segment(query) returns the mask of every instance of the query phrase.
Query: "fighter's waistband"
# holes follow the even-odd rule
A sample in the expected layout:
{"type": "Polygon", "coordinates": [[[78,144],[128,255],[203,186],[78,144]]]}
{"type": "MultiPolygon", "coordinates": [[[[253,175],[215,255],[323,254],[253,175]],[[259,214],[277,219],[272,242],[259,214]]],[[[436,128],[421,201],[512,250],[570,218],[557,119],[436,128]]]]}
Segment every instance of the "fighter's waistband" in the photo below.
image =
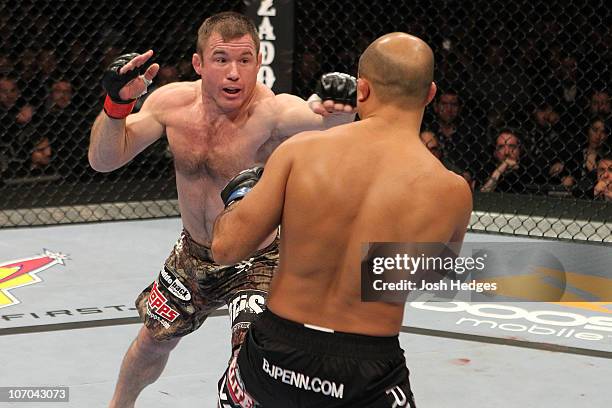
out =
{"type": "MultiPolygon", "coordinates": [[[[181,242],[186,251],[191,255],[206,262],[215,263],[213,259],[212,251],[209,245],[203,245],[195,241],[187,230],[183,228],[180,239],[181,242]]],[[[267,246],[256,251],[252,256],[255,258],[266,253],[276,251],[278,250],[279,236],[278,231],[275,239],[267,246]]]]}
{"type": "Polygon", "coordinates": [[[308,327],[303,324],[280,317],[269,310],[265,310],[253,324],[256,330],[270,335],[272,339],[318,355],[325,355],[364,359],[383,359],[387,360],[403,356],[403,351],[400,347],[398,335],[394,336],[372,336],[341,332],[330,332],[308,327]]]}

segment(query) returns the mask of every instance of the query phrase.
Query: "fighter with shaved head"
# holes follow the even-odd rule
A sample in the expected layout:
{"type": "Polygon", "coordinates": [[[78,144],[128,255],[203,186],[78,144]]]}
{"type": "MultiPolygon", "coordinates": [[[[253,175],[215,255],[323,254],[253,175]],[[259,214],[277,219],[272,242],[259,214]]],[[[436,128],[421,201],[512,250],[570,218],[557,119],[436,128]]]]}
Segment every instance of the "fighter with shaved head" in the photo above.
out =
{"type": "Polygon", "coordinates": [[[221,194],[227,208],[217,217],[213,233],[212,251],[214,259],[221,264],[237,262],[254,250],[282,223],[279,267],[272,281],[267,308],[251,326],[245,342],[232,360],[219,385],[221,406],[246,407],[262,406],[339,407],[382,407],[415,406],[405,359],[398,337],[403,318],[404,304],[361,301],[361,280],[362,242],[415,242],[462,243],[471,212],[471,191],[463,178],[445,169],[420,141],[419,131],[425,107],[435,95],[436,87],[433,81],[433,53],[429,46],[419,38],[403,33],[392,33],[379,38],[369,46],[360,58],[357,91],[357,109],[361,120],[324,131],[305,132],[281,144],[271,156],[263,172],[261,168],[245,170],[231,180],[221,194]]]}

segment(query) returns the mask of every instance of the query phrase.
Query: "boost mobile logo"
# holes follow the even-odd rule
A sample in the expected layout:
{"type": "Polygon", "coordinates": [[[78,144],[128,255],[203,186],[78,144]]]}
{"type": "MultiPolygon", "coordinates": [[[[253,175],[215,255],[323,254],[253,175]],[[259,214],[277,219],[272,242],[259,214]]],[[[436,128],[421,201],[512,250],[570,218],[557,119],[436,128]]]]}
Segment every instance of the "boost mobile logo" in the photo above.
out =
{"type": "Polygon", "coordinates": [[[448,313],[455,313],[466,312],[476,318],[461,317],[455,325],[465,325],[471,327],[497,328],[505,331],[516,332],[525,332],[540,335],[551,335],[557,337],[569,338],[574,337],[582,340],[599,341],[608,336],[612,337],[612,317],[600,316],[586,316],[574,313],[546,310],[529,311],[520,307],[498,304],[486,304],[482,303],[472,304],[465,302],[410,302],[411,306],[417,309],[448,313]],[[516,321],[526,320],[530,324],[520,324],[516,321]]]}
{"type": "Polygon", "coordinates": [[[42,254],[33,257],[10,261],[0,264],[0,308],[6,307],[21,303],[18,299],[9,292],[13,289],[37,283],[43,280],[36,274],[55,265],[65,265],[64,261],[69,258],[66,254],[56,253],[44,249],[42,254]]]}

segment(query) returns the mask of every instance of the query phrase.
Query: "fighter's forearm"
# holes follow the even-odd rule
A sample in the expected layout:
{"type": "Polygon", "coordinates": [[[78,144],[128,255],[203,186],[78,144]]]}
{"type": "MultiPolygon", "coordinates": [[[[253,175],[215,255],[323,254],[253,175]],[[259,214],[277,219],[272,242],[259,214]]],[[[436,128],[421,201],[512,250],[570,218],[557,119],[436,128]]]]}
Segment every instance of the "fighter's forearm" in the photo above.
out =
{"type": "Polygon", "coordinates": [[[89,163],[94,170],[101,172],[108,172],[116,169],[122,166],[127,161],[124,157],[126,150],[127,143],[126,132],[126,119],[111,119],[102,111],[95,121],[91,131],[90,143],[88,153],[89,163]]]}
{"type": "Polygon", "coordinates": [[[251,248],[239,239],[240,234],[237,235],[235,226],[237,213],[233,212],[239,204],[239,201],[232,204],[219,214],[215,221],[213,231],[213,238],[211,248],[215,262],[224,265],[234,264],[245,258],[257,248],[251,248]]]}
{"type": "Polygon", "coordinates": [[[310,110],[318,114],[317,120],[320,122],[310,130],[325,130],[340,125],[352,122],[355,120],[356,113],[343,112],[339,111],[331,113],[326,112],[322,104],[321,98],[316,94],[312,94],[307,100],[308,105],[310,110]]]}

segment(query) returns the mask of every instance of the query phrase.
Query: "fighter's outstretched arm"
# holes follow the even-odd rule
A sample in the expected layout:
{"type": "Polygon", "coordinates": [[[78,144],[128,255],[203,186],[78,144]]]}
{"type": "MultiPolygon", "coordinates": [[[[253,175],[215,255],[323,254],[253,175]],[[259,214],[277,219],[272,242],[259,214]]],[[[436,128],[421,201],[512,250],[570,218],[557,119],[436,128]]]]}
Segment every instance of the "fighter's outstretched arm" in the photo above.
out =
{"type": "Polygon", "coordinates": [[[278,227],[281,222],[284,204],[286,184],[291,170],[293,150],[292,143],[284,143],[273,152],[267,163],[261,179],[257,181],[257,171],[250,170],[239,175],[227,185],[232,189],[224,189],[225,194],[224,199],[227,208],[216,218],[213,232],[212,249],[214,259],[217,263],[226,265],[238,262],[246,258],[255,251],[262,242],[278,227]]]}
{"type": "Polygon", "coordinates": [[[354,121],[355,115],[355,110],[351,105],[342,103],[335,103],[330,100],[322,102],[315,100],[306,101],[296,96],[288,94],[280,94],[275,97],[275,102],[278,107],[277,112],[277,124],[275,133],[283,140],[291,136],[304,131],[324,130],[336,126],[354,121]]]}
{"type": "Polygon", "coordinates": [[[333,72],[325,74],[321,77],[316,89],[317,93],[312,95],[306,102],[300,98],[289,94],[280,94],[275,97],[276,108],[274,109],[277,114],[277,124],[274,134],[282,140],[299,132],[317,130],[324,130],[339,125],[354,121],[356,110],[356,97],[357,79],[344,73],[333,72]]]}
{"type": "Polygon", "coordinates": [[[163,125],[157,120],[154,106],[162,104],[165,98],[159,96],[159,92],[154,93],[147,99],[140,112],[134,114],[130,113],[138,97],[145,92],[147,87],[158,72],[159,64],[152,64],[146,69],[149,60],[154,52],[150,50],[143,54],[125,54],[116,58],[106,70],[103,82],[107,95],[103,111],[97,118],[92,128],[88,156],[90,164],[95,171],[108,172],[122,166],[160,137],[163,133],[163,125]],[[137,76],[142,71],[143,75],[137,76]]]}

